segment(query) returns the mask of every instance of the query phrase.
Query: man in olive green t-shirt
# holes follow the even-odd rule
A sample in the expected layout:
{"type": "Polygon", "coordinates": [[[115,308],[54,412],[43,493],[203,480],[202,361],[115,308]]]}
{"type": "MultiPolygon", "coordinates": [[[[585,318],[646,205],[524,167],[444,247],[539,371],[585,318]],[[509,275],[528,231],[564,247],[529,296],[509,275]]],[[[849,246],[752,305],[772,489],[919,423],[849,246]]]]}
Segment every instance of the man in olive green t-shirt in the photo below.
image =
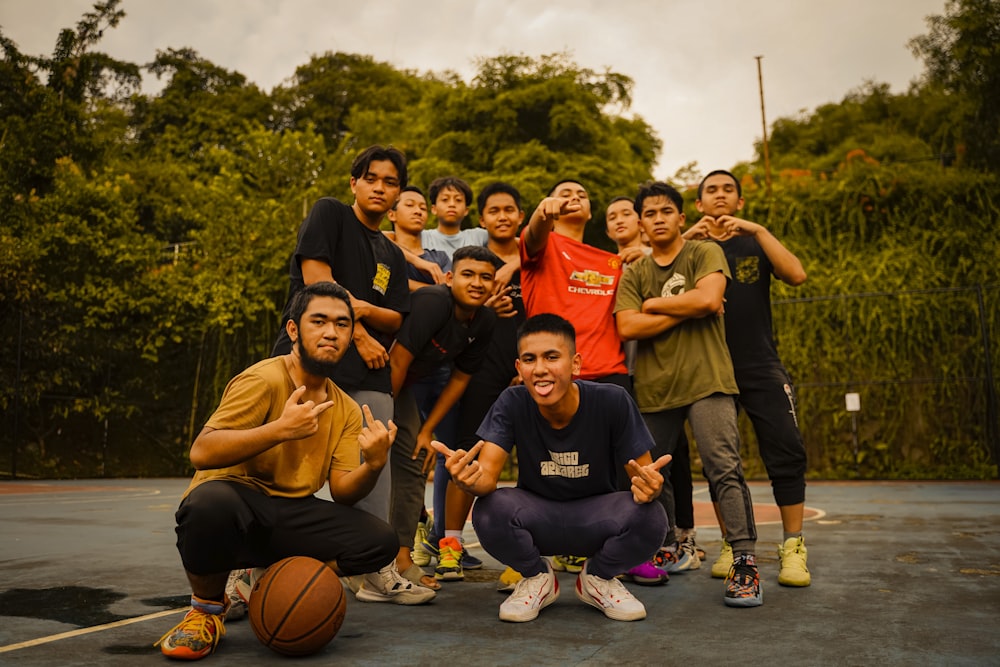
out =
{"type": "MultiPolygon", "coordinates": [[[[745,608],[763,603],[755,558],[756,532],[750,495],[742,472],[735,400],[738,391],[725,338],[723,297],[730,275],[724,255],[715,243],[683,240],[681,231],[684,221],[682,196],[666,183],[652,182],[641,187],[634,205],[653,252],[631,264],[621,279],[615,309],[618,330],[623,340],[638,340],[634,380],[636,400],[657,445],[653,458],[674,452],[686,419],[691,425],[705,473],[719,500],[719,507],[734,554],[734,564],[726,580],[725,604],[745,608]]],[[[673,489],[667,483],[661,495],[671,526],[664,544],[675,550],[673,489]]]]}

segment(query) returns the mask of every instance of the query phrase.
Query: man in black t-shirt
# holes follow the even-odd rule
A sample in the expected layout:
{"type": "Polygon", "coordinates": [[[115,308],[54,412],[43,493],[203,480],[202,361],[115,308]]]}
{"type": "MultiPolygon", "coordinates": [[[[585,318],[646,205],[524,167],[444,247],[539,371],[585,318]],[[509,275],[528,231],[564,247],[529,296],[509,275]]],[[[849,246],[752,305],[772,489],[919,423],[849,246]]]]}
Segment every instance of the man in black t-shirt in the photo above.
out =
{"type": "MultiPolygon", "coordinates": [[[[484,307],[492,297],[496,270],[503,262],[483,246],[467,246],[457,250],[452,257],[452,271],[447,274],[447,284],[422,288],[412,294],[412,309],[390,350],[397,439],[391,453],[393,487],[390,520],[400,541],[397,565],[401,573],[413,582],[432,588],[440,587],[435,580],[426,577],[413,562],[411,552],[416,526],[423,508],[427,472],[433,467],[437,454],[430,444],[435,430],[462,396],[472,377],[482,367],[497,318],[492,308],[484,307]],[[451,366],[450,377],[441,388],[439,370],[451,366]]],[[[442,547],[452,551],[450,559],[460,573],[461,545],[454,538],[441,541],[442,547]]],[[[440,569],[437,578],[448,579],[450,573],[440,569]]]]}
{"type": "MultiPolygon", "coordinates": [[[[798,426],[792,382],[778,355],[773,335],[770,290],[771,274],[793,287],[807,280],[801,261],[763,226],[734,216],[744,207],[740,182],[729,171],[717,170],[708,174],[699,185],[697,207],[704,215],[683,237],[690,239],[710,239],[718,243],[724,251],[732,276],[726,292],[725,321],[727,342],[739,391],[739,403],[752,422],[758,441],[759,450],[772,484],[773,495],[781,513],[784,535],[778,550],[781,563],[778,580],[781,585],[801,587],[810,585],[811,578],[806,561],[807,552],[802,535],[805,493],[806,452],[798,426]]],[[[712,576],[723,577],[732,561],[732,551],[724,541],[722,553],[712,568],[712,576]]]]}
{"type": "MultiPolygon", "coordinates": [[[[375,418],[385,423],[392,418],[393,408],[388,349],[410,306],[406,264],[402,253],[378,228],[407,182],[406,158],[400,151],[392,147],[372,146],[360,153],[352,163],[350,184],[355,200],[350,206],[331,197],[320,199],[313,207],[300,228],[297,243],[290,265],[290,301],[303,286],[325,280],[339,284],[348,290],[357,319],[351,346],[330,377],[358,403],[369,405],[375,418]]],[[[383,470],[375,489],[357,506],[388,522],[391,482],[391,473],[388,467],[383,470]]],[[[289,353],[291,343],[283,328],[271,354],[276,355],[289,353]]],[[[283,321],[287,320],[287,306],[283,321]]]]}
{"type": "Polygon", "coordinates": [[[617,385],[572,379],[581,369],[581,356],[576,351],[574,327],[561,316],[545,313],[528,319],[519,330],[516,367],[523,384],[505,389],[477,431],[481,439],[469,450],[452,450],[436,440],[432,446],[447,457],[447,468],[458,487],[477,498],[472,521],[485,551],[524,575],[500,607],[500,620],[515,622],[531,621],[559,596],[558,578],[542,554],[571,553],[587,557],[576,583],[576,596],[614,620],[630,621],[645,618],[645,608],[615,576],[652,557],[667,534],[666,514],[661,504],[652,502],[663,489],[662,467],[670,461],[669,454],[652,461],[653,440],[627,390],[617,385]],[[496,488],[499,476],[515,443],[518,451],[519,472],[517,487],[496,488]],[[632,482],[631,491],[617,491],[616,467],[623,466],[632,482]]]}

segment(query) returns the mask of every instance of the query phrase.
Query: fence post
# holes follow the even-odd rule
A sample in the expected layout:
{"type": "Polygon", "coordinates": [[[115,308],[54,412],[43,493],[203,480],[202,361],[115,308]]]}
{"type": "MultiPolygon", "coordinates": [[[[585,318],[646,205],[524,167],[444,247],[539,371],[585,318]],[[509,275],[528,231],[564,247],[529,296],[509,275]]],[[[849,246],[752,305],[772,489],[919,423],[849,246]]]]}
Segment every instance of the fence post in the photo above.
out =
{"type": "Polygon", "coordinates": [[[997,405],[991,356],[992,352],[982,284],[978,282],[976,286],[978,308],[984,351],[987,392],[986,420],[987,418],[986,431],[987,439],[993,455],[993,460],[998,469],[998,478],[1000,478],[1000,443],[998,443],[997,410],[997,405]]]}

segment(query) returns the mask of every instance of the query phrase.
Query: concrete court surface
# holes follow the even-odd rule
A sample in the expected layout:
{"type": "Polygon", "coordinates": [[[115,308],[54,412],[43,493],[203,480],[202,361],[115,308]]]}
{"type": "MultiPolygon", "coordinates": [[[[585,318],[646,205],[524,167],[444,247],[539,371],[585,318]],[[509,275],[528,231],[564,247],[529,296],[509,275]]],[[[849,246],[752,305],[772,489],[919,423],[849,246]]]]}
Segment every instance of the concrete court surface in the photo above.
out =
{"type": "MultiPolygon", "coordinates": [[[[806,536],[814,585],[800,590],[778,586],[775,547],[781,534],[768,484],[752,483],[760,537],[758,552],[764,590],[763,607],[731,610],[722,603],[722,581],[711,578],[707,569],[718,550],[720,533],[713,526],[705,487],[695,490],[700,542],[710,556],[702,570],[676,574],[665,587],[628,586],[647,606],[647,620],[631,623],[615,622],[574,598],[574,575],[560,574],[561,597],[532,623],[510,625],[497,620],[497,607],[504,597],[494,589],[501,566],[475,547],[487,566],[460,583],[446,583],[433,604],[417,607],[362,603],[350,598],[345,622],[338,636],[318,655],[293,659],[278,656],[259,644],[245,620],[228,624],[227,635],[207,665],[337,664],[342,665],[700,665],[777,663],[799,665],[1000,665],[1000,482],[812,482],[808,487],[806,536]]],[[[188,480],[176,479],[0,482],[0,665],[161,665],[171,663],[151,645],[181,617],[189,594],[173,542],[173,513],[188,480]]]]}

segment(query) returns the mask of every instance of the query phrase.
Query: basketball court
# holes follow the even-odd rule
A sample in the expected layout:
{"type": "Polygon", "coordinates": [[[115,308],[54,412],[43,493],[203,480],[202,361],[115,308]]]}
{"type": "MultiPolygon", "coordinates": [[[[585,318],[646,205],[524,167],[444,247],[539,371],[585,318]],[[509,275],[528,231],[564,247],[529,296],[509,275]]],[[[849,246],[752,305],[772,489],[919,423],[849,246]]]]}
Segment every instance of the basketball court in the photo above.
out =
{"type": "MultiPolygon", "coordinates": [[[[697,539],[710,558],[700,570],[676,574],[665,587],[628,586],[647,607],[647,620],[631,623],[611,621],[573,596],[574,575],[560,573],[561,597],[532,623],[510,624],[497,621],[497,607],[504,597],[494,587],[502,567],[474,545],[472,552],[485,559],[485,569],[468,573],[466,582],[446,583],[432,604],[416,607],[363,603],[349,597],[346,620],[337,637],[319,654],[294,660],[302,664],[374,665],[434,665],[457,662],[485,665],[559,665],[714,664],[724,661],[780,661],[799,665],[864,664],[1000,665],[1000,482],[811,482],[807,494],[806,537],[814,585],[801,590],[778,586],[776,546],[782,536],[778,513],[766,483],[751,483],[760,540],[757,549],[765,604],[756,609],[731,609],[722,603],[722,581],[710,578],[708,569],[718,550],[720,537],[704,485],[696,488],[697,539]]],[[[148,665],[169,663],[152,645],[186,610],[189,592],[174,545],[173,513],[188,482],[184,479],[0,482],[0,665],[148,665]]],[[[262,647],[244,620],[227,624],[227,635],[207,665],[286,665],[289,660],[262,647]]],[[[469,525],[466,539],[476,539],[469,525]]]]}

